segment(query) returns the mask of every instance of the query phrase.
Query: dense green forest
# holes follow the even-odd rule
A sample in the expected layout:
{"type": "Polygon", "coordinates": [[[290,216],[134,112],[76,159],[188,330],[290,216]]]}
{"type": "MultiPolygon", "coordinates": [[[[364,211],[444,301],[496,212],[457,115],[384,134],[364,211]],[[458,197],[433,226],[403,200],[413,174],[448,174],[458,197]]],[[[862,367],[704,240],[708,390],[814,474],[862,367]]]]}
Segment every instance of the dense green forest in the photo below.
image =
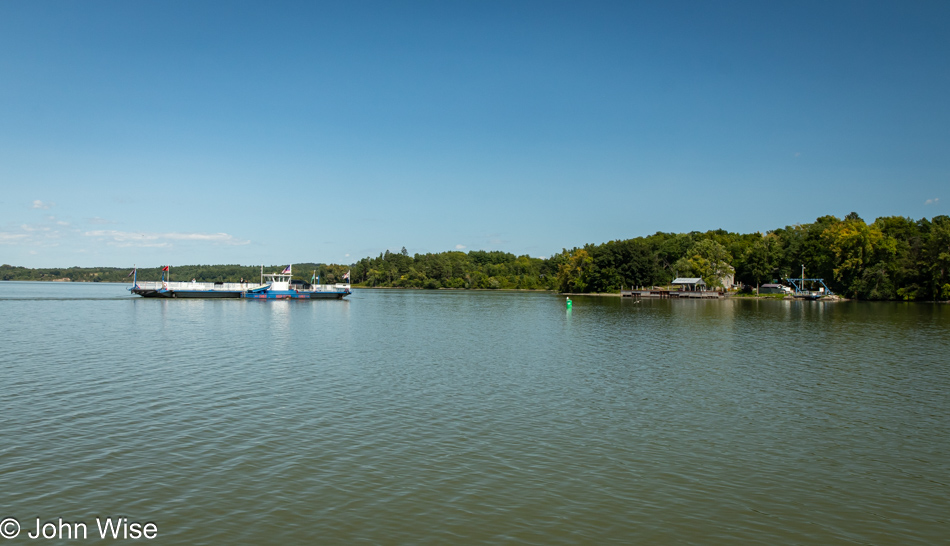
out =
{"type": "MultiPolygon", "coordinates": [[[[806,277],[824,278],[833,291],[850,298],[877,300],[950,300],[950,216],[916,220],[902,217],[882,217],[869,224],[853,212],[842,219],[825,215],[812,223],[788,226],[765,233],[739,234],[721,230],[685,233],[664,233],[573,248],[544,259],[495,251],[446,252],[410,255],[404,247],[400,253],[387,252],[349,265],[294,264],[295,277],[308,280],[315,269],[322,282],[340,282],[345,271],[351,270],[351,281],[358,285],[372,287],[511,289],[540,289],[582,293],[619,291],[621,287],[667,285],[674,277],[702,277],[709,286],[744,285],[750,287],[800,274],[804,265],[806,277]]],[[[30,269],[5,265],[0,266],[0,280],[21,280],[126,281],[129,269],[103,268],[30,269]]],[[[230,281],[259,279],[259,266],[221,265],[173,266],[172,280],[230,281]]],[[[139,269],[139,279],[159,279],[159,268],[139,269]]],[[[278,272],[283,266],[267,266],[265,272],[278,272]]]]}
{"type": "Polygon", "coordinates": [[[353,265],[353,280],[368,286],[391,286],[433,288],[539,288],[570,292],[616,292],[623,287],[665,285],[676,277],[702,277],[709,286],[755,285],[800,275],[803,265],[807,277],[822,278],[836,292],[850,298],[882,300],[937,300],[950,298],[950,217],[942,216],[915,221],[904,217],[882,217],[869,224],[853,212],[842,220],[830,215],[819,218],[813,223],[789,226],[766,233],[738,234],[721,230],[685,233],[662,233],[565,250],[545,260],[499,252],[450,252],[409,256],[407,252],[382,254],[375,258],[366,258],[353,265]]]}
{"type": "Polygon", "coordinates": [[[496,251],[471,251],[467,253],[454,251],[432,254],[416,254],[411,257],[404,247],[400,253],[384,253],[375,258],[364,258],[352,266],[352,282],[369,286],[431,288],[520,289],[556,289],[557,265],[554,261],[496,251]]]}

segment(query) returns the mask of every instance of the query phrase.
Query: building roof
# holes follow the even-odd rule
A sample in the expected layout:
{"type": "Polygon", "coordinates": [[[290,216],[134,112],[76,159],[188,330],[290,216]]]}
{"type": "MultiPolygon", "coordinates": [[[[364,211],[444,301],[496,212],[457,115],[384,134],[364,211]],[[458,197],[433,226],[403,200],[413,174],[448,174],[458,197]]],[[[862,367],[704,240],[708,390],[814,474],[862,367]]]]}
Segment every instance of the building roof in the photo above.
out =
{"type": "Polygon", "coordinates": [[[700,278],[677,278],[672,281],[674,285],[678,284],[682,284],[705,285],[705,282],[700,278]]]}

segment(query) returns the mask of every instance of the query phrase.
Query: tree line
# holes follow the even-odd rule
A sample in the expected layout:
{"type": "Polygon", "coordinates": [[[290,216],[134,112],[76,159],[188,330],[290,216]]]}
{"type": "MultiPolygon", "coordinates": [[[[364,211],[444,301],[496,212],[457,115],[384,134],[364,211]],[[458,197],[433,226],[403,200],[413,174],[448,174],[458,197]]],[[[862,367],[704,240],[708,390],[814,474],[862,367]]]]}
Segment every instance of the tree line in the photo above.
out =
{"type": "Polygon", "coordinates": [[[868,224],[854,212],[842,219],[824,215],[812,223],[788,226],[763,233],[738,234],[721,230],[684,233],[662,233],[568,249],[546,259],[485,251],[429,253],[410,256],[404,247],[400,253],[385,252],[374,258],[368,256],[353,265],[353,281],[366,286],[429,288],[545,289],[571,293],[608,293],[631,287],[668,285],[675,277],[701,277],[709,287],[753,286],[802,276],[823,279],[833,291],[850,298],[873,300],[950,300],[950,216],[916,220],[903,217],[882,217],[868,224]]]}
{"type": "MultiPolygon", "coordinates": [[[[801,275],[803,266],[807,278],[823,278],[833,291],[850,298],[873,300],[950,300],[950,216],[916,220],[903,217],[881,217],[868,224],[853,212],[842,219],[825,215],[811,223],[788,226],[764,233],[739,234],[720,230],[684,233],[662,233],[569,249],[544,259],[498,251],[454,251],[410,255],[406,249],[364,258],[353,264],[294,264],[295,278],[309,281],[315,272],[323,283],[341,282],[347,270],[356,286],[438,289],[537,289],[576,293],[615,292],[625,287],[668,285],[675,277],[702,277],[709,287],[739,285],[750,287],[801,275]]],[[[128,281],[129,268],[99,268],[32,269],[7,265],[0,266],[1,280],[56,280],[116,282],[128,281]]],[[[222,282],[257,281],[260,274],[260,266],[222,265],[189,265],[172,267],[172,279],[222,282]]],[[[160,268],[138,269],[139,280],[158,280],[161,276],[160,268]]],[[[279,272],[284,266],[266,266],[265,272],[279,272]]]]}
{"type": "Polygon", "coordinates": [[[550,290],[555,288],[556,269],[552,261],[525,255],[520,256],[500,251],[475,251],[465,252],[455,251],[409,255],[404,246],[399,253],[385,252],[374,258],[367,257],[352,265],[352,279],[354,283],[372,287],[380,287],[482,289],[539,289],[550,290]]]}
{"type": "MultiPolygon", "coordinates": [[[[132,268],[96,267],[44,268],[34,269],[0,264],[0,280],[15,281],[61,281],[84,282],[133,282],[132,268]]],[[[233,264],[223,265],[191,265],[171,266],[169,273],[171,281],[189,281],[193,279],[200,282],[259,282],[261,278],[261,266],[248,266],[233,264]]],[[[309,282],[314,275],[319,276],[320,283],[330,283],[345,282],[343,277],[350,268],[346,265],[305,263],[293,264],[293,278],[309,282]]],[[[162,267],[157,267],[137,268],[137,280],[142,281],[156,281],[162,279],[162,267]]],[[[264,266],[263,273],[279,273],[287,266],[286,264],[264,266]]]]}
{"type": "Polygon", "coordinates": [[[950,216],[917,220],[901,217],[882,217],[869,224],[852,212],[842,220],[832,216],[819,217],[814,223],[789,226],[764,233],[740,234],[719,230],[681,234],[665,233],[566,250],[551,259],[558,262],[558,290],[579,292],[612,292],[623,286],[667,285],[674,277],[701,277],[710,287],[735,283],[750,286],[802,276],[824,279],[833,291],[849,298],[872,300],[950,300],[950,216]]]}

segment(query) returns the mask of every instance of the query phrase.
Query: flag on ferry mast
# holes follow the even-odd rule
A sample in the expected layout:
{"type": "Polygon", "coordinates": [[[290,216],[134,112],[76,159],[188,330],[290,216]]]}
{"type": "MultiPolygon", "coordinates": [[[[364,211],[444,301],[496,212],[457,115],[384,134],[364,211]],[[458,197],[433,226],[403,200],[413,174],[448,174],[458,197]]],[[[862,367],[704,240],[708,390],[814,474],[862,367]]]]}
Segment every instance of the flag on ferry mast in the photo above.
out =
{"type": "Polygon", "coordinates": [[[163,267],[161,271],[164,272],[170,271],[169,270],[169,265],[168,267],[167,265],[163,267]]]}
{"type": "Polygon", "coordinates": [[[136,271],[136,269],[134,269],[126,276],[128,277],[132,277],[136,271]]]}
{"type": "Polygon", "coordinates": [[[349,271],[345,274],[344,274],[342,278],[346,280],[349,280],[350,278],[350,271],[348,270],[349,271]]]}
{"type": "Polygon", "coordinates": [[[280,273],[283,274],[290,274],[291,272],[291,265],[289,265],[280,273]]]}

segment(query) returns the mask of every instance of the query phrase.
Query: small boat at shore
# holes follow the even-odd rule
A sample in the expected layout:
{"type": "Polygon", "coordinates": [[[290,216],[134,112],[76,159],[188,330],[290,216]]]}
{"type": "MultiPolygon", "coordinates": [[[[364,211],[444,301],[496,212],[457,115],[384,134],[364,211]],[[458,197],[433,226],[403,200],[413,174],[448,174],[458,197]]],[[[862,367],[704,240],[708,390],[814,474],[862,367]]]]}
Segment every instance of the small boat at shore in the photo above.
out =
{"type": "MultiPolygon", "coordinates": [[[[351,294],[350,283],[320,284],[313,284],[292,279],[290,266],[280,273],[263,274],[261,278],[267,277],[266,282],[254,283],[192,282],[172,282],[168,281],[142,282],[133,281],[133,286],[129,289],[131,293],[148,298],[236,298],[263,300],[271,300],[290,299],[294,300],[341,299],[351,294]]],[[[349,281],[349,272],[344,279],[349,281]]]]}

